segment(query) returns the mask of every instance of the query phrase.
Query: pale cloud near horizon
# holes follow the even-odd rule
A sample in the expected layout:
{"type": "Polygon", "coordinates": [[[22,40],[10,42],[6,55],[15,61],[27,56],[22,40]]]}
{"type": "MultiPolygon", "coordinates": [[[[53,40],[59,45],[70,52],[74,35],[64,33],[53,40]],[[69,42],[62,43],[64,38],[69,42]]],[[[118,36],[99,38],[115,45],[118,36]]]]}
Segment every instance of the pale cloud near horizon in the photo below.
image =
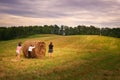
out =
{"type": "Polygon", "coordinates": [[[120,27],[120,0],[82,0],[33,0],[23,0],[25,1],[19,0],[0,0],[0,26],[22,26],[27,25],[25,26],[34,25],[55,25],[53,24],[62,25],[74,26],[79,25],[92,25],[100,27],[120,27]]]}

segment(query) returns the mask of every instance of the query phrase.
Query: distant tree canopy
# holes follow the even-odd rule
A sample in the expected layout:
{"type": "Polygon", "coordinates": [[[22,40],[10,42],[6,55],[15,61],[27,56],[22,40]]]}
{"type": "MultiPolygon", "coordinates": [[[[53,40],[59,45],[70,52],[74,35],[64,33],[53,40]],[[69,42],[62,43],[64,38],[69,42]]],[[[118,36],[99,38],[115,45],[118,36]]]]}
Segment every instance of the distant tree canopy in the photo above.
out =
{"type": "Polygon", "coordinates": [[[120,38],[120,28],[101,28],[101,29],[91,25],[92,26],[78,25],[77,27],[63,26],[65,25],[60,26],[56,25],[45,25],[43,26],[21,26],[5,27],[0,27],[0,40],[8,40],[16,38],[25,37],[30,36],[28,35],[41,34],[51,34],[66,35],[99,35],[108,36],[120,38]]]}

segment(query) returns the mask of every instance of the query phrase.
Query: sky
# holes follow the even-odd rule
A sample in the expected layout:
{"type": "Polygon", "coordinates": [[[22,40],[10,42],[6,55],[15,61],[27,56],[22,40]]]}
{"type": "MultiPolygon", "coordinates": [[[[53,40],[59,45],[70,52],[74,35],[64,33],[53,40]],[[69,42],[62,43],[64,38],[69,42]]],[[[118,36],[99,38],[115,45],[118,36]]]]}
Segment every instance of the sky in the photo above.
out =
{"type": "Polygon", "coordinates": [[[93,25],[97,27],[107,27],[111,28],[118,27],[120,28],[120,0],[0,0],[0,25],[1,27],[8,26],[21,26],[40,25],[55,25],[53,24],[62,25],[72,26],[83,25],[87,25],[85,26],[93,25]]]}

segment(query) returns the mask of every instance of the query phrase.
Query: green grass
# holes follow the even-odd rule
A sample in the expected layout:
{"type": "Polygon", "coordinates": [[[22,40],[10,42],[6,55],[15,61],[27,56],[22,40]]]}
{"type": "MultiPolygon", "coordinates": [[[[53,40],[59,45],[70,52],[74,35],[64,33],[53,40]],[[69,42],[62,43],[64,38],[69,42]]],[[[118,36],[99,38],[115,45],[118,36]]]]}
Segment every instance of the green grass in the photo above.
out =
{"type": "Polygon", "coordinates": [[[12,40],[6,41],[1,41],[0,44],[1,44],[0,49],[0,80],[120,80],[120,39],[118,38],[109,37],[92,35],[80,35],[68,36],[64,36],[45,34],[47,35],[35,35],[25,38],[12,40]],[[46,55],[44,59],[27,59],[23,57],[23,54],[21,54],[21,57],[23,61],[19,61],[15,62],[11,60],[15,59],[15,50],[18,42],[20,41],[24,43],[24,42],[28,40],[38,40],[43,41],[45,42],[47,46],[46,48],[47,50],[49,42],[51,42],[52,41],[54,45],[54,49],[53,58],[48,58],[48,54],[46,50],[46,55]]]}

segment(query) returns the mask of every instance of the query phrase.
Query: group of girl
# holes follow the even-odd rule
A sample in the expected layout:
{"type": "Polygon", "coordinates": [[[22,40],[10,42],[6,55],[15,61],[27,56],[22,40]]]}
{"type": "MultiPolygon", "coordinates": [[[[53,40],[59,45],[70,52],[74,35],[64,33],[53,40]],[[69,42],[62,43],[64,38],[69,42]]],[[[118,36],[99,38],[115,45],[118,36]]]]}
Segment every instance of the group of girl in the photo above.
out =
{"type": "MultiPolygon", "coordinates": [[[[19,60],[20,60],[20,55],[22,47],[22,44],[23,43],[19,42],[16,49],[16,59],[19,60]]],[[[48,47],[49,58],[53,57],[52,56],[53,51],[53,47],[54,47],[52,42],[51,41],[48,47]]],[[[28,53],[30,53],[30,50],[32,49],[28,49],[28,53]]]]}

